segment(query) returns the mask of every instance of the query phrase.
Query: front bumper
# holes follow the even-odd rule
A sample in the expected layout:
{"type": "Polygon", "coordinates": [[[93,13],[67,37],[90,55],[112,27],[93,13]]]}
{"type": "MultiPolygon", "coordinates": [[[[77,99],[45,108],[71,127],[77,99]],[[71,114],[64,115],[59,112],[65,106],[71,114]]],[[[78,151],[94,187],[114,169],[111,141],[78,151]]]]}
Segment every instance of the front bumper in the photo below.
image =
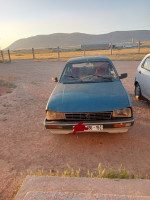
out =
{"type": "MultiPolygon", "coordinates": [[[[133,118],[119,119],[112,120],[106,121],[83,121],[83,123],[85,126],[90,125],[103,125],[103,130],[98,131],[92,130],[76,131],[79,132],[99,132],[116,133],[120,133],[127,132],[130,127],[134,124],[134,118],[132,117],[133,118]]],[[[77,125],[80,121],[49,121],[45,119],[44,124],[44,125],[46,129],[50,129],[52,133],[57,134],[68,134],[73,133],[73,127],[77,125]]]]}

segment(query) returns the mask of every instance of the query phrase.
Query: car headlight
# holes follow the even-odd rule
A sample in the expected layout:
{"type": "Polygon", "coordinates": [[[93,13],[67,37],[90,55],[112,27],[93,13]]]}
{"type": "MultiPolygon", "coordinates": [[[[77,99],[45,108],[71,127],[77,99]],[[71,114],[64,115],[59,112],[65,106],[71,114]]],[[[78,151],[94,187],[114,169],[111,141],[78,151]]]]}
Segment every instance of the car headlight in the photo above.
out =
{"type": "Polygon", "coordinates": [[[48,111],[50,110],[46,111],[46,119],[49,120],[60,120],[65,119],[65,114],[60,112],[50,111],[48,111]]]}
{"type": "Polygon", "coordinates": [[[125,108],[121,109],[113,111],[113,117],[131,117],[132,114],[131,109],[132,108],[125,108]]]}

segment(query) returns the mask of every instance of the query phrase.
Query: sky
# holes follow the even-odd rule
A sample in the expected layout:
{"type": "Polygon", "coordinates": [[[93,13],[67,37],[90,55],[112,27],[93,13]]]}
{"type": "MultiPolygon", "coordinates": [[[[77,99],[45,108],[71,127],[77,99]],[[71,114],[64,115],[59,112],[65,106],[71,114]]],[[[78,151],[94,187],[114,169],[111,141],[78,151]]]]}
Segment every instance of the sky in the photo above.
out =
{"type": "Polygon", "coordinates": [[[140,30],[150,30],[150,0],[0,0],[0,47],[1,49],[5,48],[15,41],[19,39],[37,35],[45,35],[55,33],[69,33],[78,32],[90,34],[102,34],[117,31],[140,30]]]}

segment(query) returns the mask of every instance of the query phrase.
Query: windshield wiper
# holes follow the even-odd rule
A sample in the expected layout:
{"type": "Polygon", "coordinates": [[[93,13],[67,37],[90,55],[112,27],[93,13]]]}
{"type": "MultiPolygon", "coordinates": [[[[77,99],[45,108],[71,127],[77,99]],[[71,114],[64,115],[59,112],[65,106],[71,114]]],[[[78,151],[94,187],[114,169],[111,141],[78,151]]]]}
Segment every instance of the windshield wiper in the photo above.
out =
{"type": "Polygon", "coordinates": [[[67,79],[68,77],[71,78],[70,80],[64,80],[62,81],[63,84],[73,84],[73,83],[82,83],[84,81],[78,77],[73,77],[73,76],[67,76],[67,79]],[[71,79],[73,79],[71,80],[71,79]]]}
{"type": "Polygon", "coordinates": [[[112,82],[112,77],[110,76],[105,76],[99,75],[95,75],[93,76],[99,77],[104,79],[111,80],[112,82]]]}
{"type": "Polygon", "coordinates": [[[68,76],[67,77],[79,80],[81,80],[81,82],[83,82],[81,78],[80,77],[68,76]]]}
{"type": "Polygon", "coordinates": [[[94,77],[98,77],[109,80],[113,81],[113,78],[109,76],[96,75],[90,74],[88,75],[83,77],[82,79],[90,78],[94,77]]]}

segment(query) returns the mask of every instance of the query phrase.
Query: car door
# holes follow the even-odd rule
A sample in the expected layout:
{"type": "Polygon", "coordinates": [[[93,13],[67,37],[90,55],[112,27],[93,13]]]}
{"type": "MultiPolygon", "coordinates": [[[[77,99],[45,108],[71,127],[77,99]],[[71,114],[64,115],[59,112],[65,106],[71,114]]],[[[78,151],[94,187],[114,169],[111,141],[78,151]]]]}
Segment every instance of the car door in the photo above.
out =
{"type": "Polygon", "coordinates": [[[140,70],[139,71],[140,84],[142,92],[142,95],[146,97],[146,98],[150,100],[150,57],[146,58],[146,59],[142,65],[140,70]]]}

